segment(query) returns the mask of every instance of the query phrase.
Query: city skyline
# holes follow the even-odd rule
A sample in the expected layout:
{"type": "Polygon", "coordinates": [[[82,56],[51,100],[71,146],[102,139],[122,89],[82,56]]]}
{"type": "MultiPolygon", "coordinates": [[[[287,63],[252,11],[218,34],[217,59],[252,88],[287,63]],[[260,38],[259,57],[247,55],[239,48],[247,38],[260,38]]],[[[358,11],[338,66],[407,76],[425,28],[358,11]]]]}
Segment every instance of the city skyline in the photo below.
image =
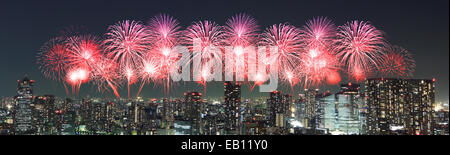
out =
{"type": "MultiPolygon", "coordinates": [[[[191,21],[207,18],[214,20],[222,25],[225,19],[237,13],[245,12],[253,16],[259,21],[262,29],[274,23],[288,21],[298,26],[303,25],[307,19],[319,16],[327,16],[340,25],[346,21],[355,19],[372,21],[376,27],[384,31],[391,41],[402,46],[410,51],[414,56],[417,66],[413,79],[436,79],[436,92],[437,100],[448,100],[448,8],[443,8],[430,11],[430,9],[440,6],[448,6],[448,1],[438,1],[445,4],[425,4],[415,1],[407,4],[381,2],[377,4],[387,8],[396,17],[390,17],[385,14],[381,15],[373,14],[375,6],[369,6],[361,5],[366,11],[356,17],[351,16],[352,11],[345,12],[332,8],[320,11],[303,8],[307,6],[318,6],[318,4],[305,3],[302,7],[298,6],[289,9],[300,13],[293,13],[286,11],[278,11],[275,15],[267,15],[263,10],[269,6],[260,7],[256,9],[244,10],[252,4],[242,3],[242,9],[223,11],[219,14],[212,14],[204,17],[200,12],[176,11],[154,8],[150,11],[142,6],[138,11],[123,13],[113,13],[98,2],[87,8],[96,18],[103,18],[95,22],[94,17],[88,17],[86,12],[81,12],[81,6],[76,4],[72,6],[73,11],[78,12],[73,14],[63,10],[70,5],[53,2],[37,3],[35,8],[21,8],[26,10],[37,12],[36,19],[29,19],[28,12],[12,13],[13,11],[6,9],[0,9],[8,11],[1,16],[6,15],[6,21],[11,21],[19,27],[27,24],[33,27],[20,31],[11,25],[2,25],[0,38],[6,43],[5,50],[12,51],[10,56],[1,58],[1,66],[6,74],[1,78],[3,88],[0,92],[0,96],[15,96],[15,81],[22,78],[25,73],[36,81],[35,95],[53,94],[57,96],[64,96],[64,87],[59,83],[44,78],[38,68],[35,58],[41,45],[49,39],[56,35],[66,27],[81,25],[88,28],[92,33],[100,35],[106,31],[106,26],[121,20],[129,19],[146,21],[153,16],[159,13],[167,13],[179,19],[183,28],[187,27],[191,21]],[[56,14],[63,14],[71,19],[55,17],[56,14]],[[428,21],[427,17],[433,17],[441,20],[428,21]],[[393,20],[396,18],[405,19],[402,23],[393,20]],[[18,46],[17,42],[23,42],[26,46],[18,46]],[[401,9],[411,14],[400,14],[401,9]],[[41,11],[48,6],[50,11],[41,11]],[[408,29],[403,29],[406,25],[410,24],[408,29]],[[5,29],[12,30],[3,33],[5,29]],[[100,13],[96,15],[93,11],[100,13]],[[415,34],[411,36],[412,30],[415,34]],[[126,13],[126,17],[121,16],[126,13]],[[424,39],[430,37],[431,39],[424,39]]],[[[173,87],[180,89],[167,96],[181,96],[186,91],[203,91],[203,87],[191,81],[184,87],[182,83],[173,87]]],[[[143,90],[141,94],[146,97],[161,97],[166,96],[160,87],[154,87],[148,84],[143,90]]],[[[207,96],[222,96],[223,82],[211,82],[206,89],[207,96]]],[[[95,96],[102,96],[93,86],[83,85],[80,91],[80,97],[95,93],[95,96]]],[[[248,88],[243,87],[243,97],[266,96],[267,93],[260,93],[256,90],[250,92],[248,88]]],[[[321,90],[338,90],[337,86],[321,87],[321,90]]],[[[113,3],[117,10],[126,7],[113,3]]],[[[126,97],[126,91],[122,88],[119,93],[126,97]]],[[[297,86],[295,94],[304,88],[297,86]]],[[[198,8],[205,5],[198,4],[191,7],[198,8]]],[[[13,8],[22,6],[10,3],[13,8]]],[[[113,97],[110,92],[103,95],[113,97]]],[[[283,5],[274,7],[280,10],[283,5]]],[[[281,88],[290,92],[289,88],[281,88]]],[[[345,78],[341,82],[348,82],[345,78]]],[[[134,85],[134,91],[138,86],[134,85]]]]}

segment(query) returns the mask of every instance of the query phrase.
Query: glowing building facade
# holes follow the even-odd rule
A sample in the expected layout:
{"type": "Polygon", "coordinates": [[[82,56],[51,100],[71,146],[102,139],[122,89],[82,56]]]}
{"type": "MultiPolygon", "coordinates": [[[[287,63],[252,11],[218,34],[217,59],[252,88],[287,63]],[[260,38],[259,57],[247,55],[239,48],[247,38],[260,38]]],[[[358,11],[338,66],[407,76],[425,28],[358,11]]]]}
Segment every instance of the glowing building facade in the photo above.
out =
{"type": "Polygon", "coordinates": [[[433,115],[433,106],[435,103],[435,87],[434,80],[418,79],[390,79],[383,78],[379,79],[369,79],[365,82],[366,86],[365,94],[368,108],[367,119],[367,134],[378,135],[400,134],[417,135],[430,135],[434,133],[433,115]]]}
{"type": "Polygon", "coordinates": [[[363,105],[363,101],[360,94],[359,85],[350,83],[348,84],[341,84],[341,91],[333,95],[329,95],[325,97],[319,99],[322,103],[326,103],[324,107],[324,117],[320,127],[329,129],[331,134],[346,135],[364,134],[363,128],[364,116],[362,109],[363,105]]]}
{"type": "Polygon", "coordinates": [[[27,76],[22,79],[23,80],[18,80],[18,84],[17,91],[18,95],[16,97],[17,107],[14,119],[15,133],[18,134],[28,134],[32,132],[32,112],[30,106],[30,104],[32,104],[33,97],[32,88],[34,84],[34,80],[30,80],[27,76]]]}
{"type": "Polygon", "coordinates": [[[241,113],[240,107],[241,101],[241,84],[239,83],[234,83],[228,81],[224,83],[224,93],[225,99],[224,97],[225,103],[225,108],[224,106],[225,112],[225,127],[226,131],[230,134],[239,134],[241,113]]]}

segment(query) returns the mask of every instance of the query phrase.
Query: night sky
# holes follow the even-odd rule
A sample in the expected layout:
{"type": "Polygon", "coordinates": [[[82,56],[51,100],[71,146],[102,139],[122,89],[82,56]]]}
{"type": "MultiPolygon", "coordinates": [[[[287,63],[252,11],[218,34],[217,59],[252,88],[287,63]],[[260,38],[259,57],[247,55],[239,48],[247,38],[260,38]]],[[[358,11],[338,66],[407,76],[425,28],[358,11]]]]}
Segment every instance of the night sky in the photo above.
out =
{"type": "MultiPolygon", "coordinates": [[[[436,78],[437,98],[448,100],[449,88],[449,0],[432,0],[414,1],[410,0],[398,1],[393,0],[385,1],[340,1],[332,0],[328,1],[312,0],[308,2],[304,1],[284,1],[280,0],[260,1],[241,0],[237,1],[228,0],[218,1],[171,1],[167,0],[159,1],[135,1],[125,0],[113,2],[109,0],[99,1],[89,0],[91,1],[2,1],[0,5],[0,51],[2,55],[0,59],[0,96],[16,96],[16,80],[20,79],[26,74],[36,81],[35,94],[39,95],[48,94],[54,94],[58,96],[65,96],[64,89],[61,84],[44,78],[36,63],[36,56],[41,46],[50,39],[59,35],[61,31],[70,26],[81,26],[87,28],[90,33],[102,37],[108,26],[122,20],[137,20],[145,22],[158,13],[167,13],[178,19],[182,27],[186,28],[191,22],[201,20],[212,20],[221,25],[225,24],[226,19],[238,13],[248,13],[256,19],[262,29],[274,24],[288,22],[298,27],[303,26],[306,20],[319,16],[326,16],[333,20],[337,26],[351,20],[362,20],[369,21],[387,34],[387,39],[390,43],[404,47],[414,55],[417,67],[413,78],[436,78]]],[[[189,90],[203,91],[202,87],[192,83],[178,84],[177,88],[171,88],[173,91],[171,96],[180,97],[184,91],[189,90]]],[[[209,84],[206,91],[208,96],[223,96],[223,82],[209,84]]],[[[159,97],[164,95],[160,88],[151,85],[144,88],[142,95],[148,97],[159,97]]],[[[99,96],[94,86],[82,85],[80,96],[90,94],[99,96]]],[[[243,88],[243,97],[261,95],[262,93],[249,92],[247,88],[243,88]]],[[[121,96],[126,96],[126,87],[121,90],[121,96]]],[[[338,86],[324,88],[327,89],[334,89],[338,86]]],[[[137,86],[131,90],[137,91],[137,86]]],[[[111,92],[104,95],[110,96],[111,92]]]]}

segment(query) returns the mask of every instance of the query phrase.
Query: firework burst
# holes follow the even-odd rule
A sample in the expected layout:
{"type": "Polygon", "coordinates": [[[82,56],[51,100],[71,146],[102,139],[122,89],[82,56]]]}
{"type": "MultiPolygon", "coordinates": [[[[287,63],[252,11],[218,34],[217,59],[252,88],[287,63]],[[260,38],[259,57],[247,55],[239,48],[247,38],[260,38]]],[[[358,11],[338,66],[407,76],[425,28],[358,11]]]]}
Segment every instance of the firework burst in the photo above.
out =
{"type": "Polygon", "coordinates": [[[58,38],[52,39],[46,43],[41,47],[41,51],[38,55],[37,62],[38,60],[39,67],[42,72],[44,76],[50,79],[58,81],[62,81],[64,87],[67,95],[69,94],[69,92],[65,82],[65,78],[64,77],[67,71],[67,65],[69,57],[68,47],[70,47],[68,45],[63,38],[59,37],[58,38]]]}
{"type": "Polygon", "coordinates": [[[148,23],[148,33],[151,39],[153,44],[155,44],[159,46],[165,46],[170,47],[174,46],[178,44],[181,33],[180,29],[179,22],[171,16],[165,14],[161,14],[152,18],[148,23]]]}
{"type": "Polygon", "coordinates": [[[141,73],[144,79],[143,83],[148,82],[149,78],[156,83],[163,83],[164,88],[168,94],[171,83],[170,74],[175,68],[178,57],[177,51],[174,51],[174,47],[180,44],[180,38],[182,34],[178,21],[172,17],[163,13],[152,18],[149,22],[149,27],[148,25],[149,32],[152,42],[152,48],[149,52],[144,61],[143,69],[141,73]],[[157,70],[158,73],[149,73],[157,70]]]}
{"type": "Polygon", "coordinates": [[[309,85],[316,86],[320,84],[332,74],[334,75],[328,79],[329,83],[337,83],[333,82],[340,76],[335,74],[339,69],[339,63],[336,56],[326,48],[312,48],[307,52],[301,53],[301,68],[302,68],[301,72],[304,80],[304,85],[306,89],[309,85]]]}
{"type": "Polygon", "coordinates": [[[301,72],[304,83],[305,88],[308,88],[310,85],[317,86],[327,79],[328,83],[338,83],[335,81],[340,80],[338,72],[339,68],[339,63],[337,59],[336,54],[334,50],[336,33],[336,29],[333,23],[325,17],[319,17],[308,21],[306,25],[302,29],[302,50],[305,50],[301,54],[301,72]]]}
{"type": "Polygon", "coordinates": [[[383,76],[390,77],[411,77],[415,69],[415,62],[411,54],[405,49],[399,46],[388,46],[386,49],[386,53],[383,58],[381,68],[381,72],[383,76]]]}
{"type": "Polygon", "coordinates": [[[328,47],[334,45],[336,36],[336,28],[333,23],[332,21],[325,17],[318,17],[308,21],[304,27],[302,29],[302,41],[305,45],[303,46],[310,47],[324,47],[322,46],[328,47]]]}
{"type": "Polygon", "coordinates": [[[150,44],[150,38],[144,25],[139,22],[126,20],[118,23],[109,27],[108,30],[109,32],[105,34],[107,38],[104,43],[108,52],[108,57],[113,59],[114,61],[118,62],[121,74],[127,81],[128,97],[130,96],[130,85],[136,82],[138,77],[137,73],[137,69],[143,65],[143,56],[150,44]]]}
{"type": "Polygon", "coordinates": [[[258,34],[259,28],[255,19],[254,19],[250,16],[246,14],[238,14],[227,20],[225,28],[225,33],[226,41],[227,45],[236,46],[240,46],[244,47],[255,44],[258,38],[258,34]]]}
{"type": "Polygon", "coordinates": [[[46,77],[50,79],[59,81],[63,79],[62,76],[65,75],[66,69],[67,71],[67,66],[65,65],[68,61],[68,46],[66,42],[61,38],[54,38],[56,39],[52,39],[46,43],[41,47],[41,51],[38,55],[37,61],[40,66],[41,67],[39,67],[45,76],[46,77]]]}
{"type": "Polygon", "coordinates": [[[220,48],[223,44],[224,34],[223,28],[214,22],[210,21],[198,21],[200,22],[195,22],[190,26],[185,31],[183,39],[185,44],[194,52],[192,60],[199,59],[201,60],[201,63],[195,65],[195,60],[193,65],[194,71],[200,71],[198,72],[194,72],[194,79],[201,79],[200,83],[205,86],[206,82],[205,79],[210,79],[204,76],[209,76],[212,74],[206,74],[210,70],[209,68],[217,65],[222,66],[222,52],[220,48]],[[217,47],[214,49],[211,47],[217,47]]]}
{"type": "MultiPolygon", "coordinates": [[[[248,15],[243,13],[238,14],[227,20],[226,25],[224,28],[225,45],[233,47],[232,52],[225,52],[225,58],[232,63],[227,64],[225,70],[230,72],[226,72],[227,76],[232,76],[232,74],[236,74],[236,80],[244,80],[246,77],[248,80],[248,73],[246,72],[249,68],[249,62],[256,62],[257,58],[255,54],[249,53],[254,51],[245,50],[247,47],[252,46],[256,44],[258,40],[258,35],[259,27],[255,19],[248,15]]],[[[253,70],[248,72],[254,72],[253,70]]]]}
{"type": "Polygon", "coordinates": [[[372,25],[368,22],[360,21],[351,21],[342,26],[339,27],[338,38],[338,48],[340,51],[337,56],[341,57],[342,63],[347,65],[348,71],[355,80],[358,81],[362,80],[367,77],[368,72],[374,68],[378,69],[380,65],[380,61],[383,55],[381,48],[386,44],[382,32],[378,30],[372,25]]]}
{"type": "Polygon", "coordinates": [[[301,37],[300,39],[301,30],[287,23],[283,24],[274,25],[266,29],[262,36],[262,45],[267,46],[274,46],[278,48],[278,49],[274,55],[271,55],[268,63],[272,64],[276,63],[282,80],[287,81],[292,86],[299,82],[300,75],[298,74],[300,59],[301,37]]]}

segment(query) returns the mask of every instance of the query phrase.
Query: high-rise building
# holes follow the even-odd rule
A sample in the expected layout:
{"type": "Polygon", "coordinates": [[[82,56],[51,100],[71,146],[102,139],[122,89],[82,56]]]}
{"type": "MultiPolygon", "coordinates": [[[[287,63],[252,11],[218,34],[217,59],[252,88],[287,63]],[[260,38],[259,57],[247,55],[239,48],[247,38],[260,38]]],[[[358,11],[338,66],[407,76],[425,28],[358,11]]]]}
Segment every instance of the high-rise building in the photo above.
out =
{"type": "Polygon", "coordinates": [[[174,123],[174,105],[175,105],[173,101],[168,99],[163,99],[163,103],[162,104],[163,108],[162,113],[162,128],[169,129],[173,129],[174,123]]]}
{"type": "Polygon", "coordinates": [[[304,127],[313,129],[317,128],[317,115],[318,103],[316,99],[316,97],[318,94],[319,90],[317,89],[305,89],[305,98],[303,103],[304,105],[304,117],[301,122],[302,122],[304,127]]]}
{"type": "Polygon", "coordinates": [[[18,80],[18,84],[17,91],[18,95],[16,96],[16,100],[17,104],[14,122],[15,132],[17,134],[31,134],[32,130],[32,115],[30,105],[31,104],[33,99],[33,95],[32,88],[34,84],[34,80],[30,80],[26,75],[22,80],[18,80]]]}
{"type": "Polygon", "coordinates": [[[54,134],[58,131],[53,127],[57,124],[55,102],[55,97],[52,95],[46,95],[42,96],[39,96],[35,97],[34,102],[34,108],[32,109],[33,117],[33,123],[34,129],[36,132],[36,134],[54,134]]]}
{"type": "Polygon", "coordinates": [[[185,103],[188,105],[187,114],[189,122],[191,122],[191,135],[198,135],[202,134],[202,107],[203,101],[201,97],[202,97],[202,94],[198,92],[188,92],[184,94],[185,96],[185,103]]]}
{"type": "Polygon", "coordinates": [[[241,98],[241,84],[239,83],[234,83],[228,81],[224,83],[224,90],[225,102],[224,100],[225,105],[224,110],[225,108],[225,127],[226,131],[230,134],[237,134],[241,131],[239,131],[240,127],[240,118],[241,114],[240,110],[241,98]]]}
{"type": "Polygon", "coordinates": [[[427,135],[430,135],[434,133],[433,115],[433,106],[435,102],[435,87],[434,80],[420,79],[398,79],[378,78],[376,79],[368,79],[365,83],[366,87],[365,93],[368,110],[366,117],[367,127],[367,134],[383,135],[390,134],[427,135]]]}
{"type": "Polygon", "coordinates": [[[331,134],[343,134],[347,135],[358,134],[363,134],[363,126],[362,126],[364,118],[361,109],[363,106],[363,102],[360,95],[360,88],[358,84],[353,83],[341,84],[341,91],[333,95],[325,96],[319,99],[322,102],[327,103],[324,109],[324,113],[323,128],[328,128],[331,134]]]}

